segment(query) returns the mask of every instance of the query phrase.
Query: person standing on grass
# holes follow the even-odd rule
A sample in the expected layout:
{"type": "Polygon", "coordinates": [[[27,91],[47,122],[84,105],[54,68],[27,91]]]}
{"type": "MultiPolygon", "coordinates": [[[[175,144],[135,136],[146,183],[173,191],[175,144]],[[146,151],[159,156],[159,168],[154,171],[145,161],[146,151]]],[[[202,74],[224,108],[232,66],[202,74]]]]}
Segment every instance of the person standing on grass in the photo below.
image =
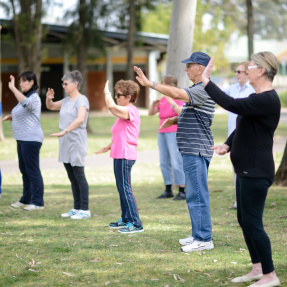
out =
{"type": "MultiPolygon", "coordinates": [[[[1,165],[0,168],[0,197],[1,199],[2,189],[2,180],[1,169],[1,165]]],[[[2,104],[0,101],[0,117],[2,113],[2,104]]]]}
{"type": "Polygon", "coordinates": [[[59,138],[59,162],[63,162],[66,171],[71,184],[74,201],[74,207],[68,212],[60,214],[63,217],[78,220],[92,217],[89,208],[89,186],[84,171],[86,154],[88,147],[87,131],[86,129],[88,117],[89,106],[89,102],[86,96],[83,95],[79,92],[83,79],[81,74],[77,69],[64,75],[62,79],[63,83],[63,87],[68,97],[65,98],[59,101],[53,102],[54,96],[54,90],[49,88],[46,95],[46,105],[49,110],[60,110],[59,128],[60,132],[49,135],[59,138]]]}
{"type": "MultiPolygon", "coordinates": [[[[244,61],[238,65],[235,71],[234,70],[237,80],[238,83],[229,86],[224,92],[229,96],[236,99],[245,98],[249,96],[251,94],[256,92],[250,84],[248,78],[247,70],[248,70],[249,61],[244,61]]],[[[234,130],[235,130],[237,114],[231,113],[233,112],[228,112],[228,138],[234,130]]],[[[237,207],[236,194],[236,174],[233,166],[234,189],[235,187],[235,202],[233,206],[229,207],[231,209],[236,209],[237,207]]]]}
{"type": "Polygon", "coordinates": [[[39,159],[40,150],[44,137],[40,122],[41,112],[41,101],[37,91],[38,87],[36,75],[31,71],[25,71],[19,75],[21,93],[15,86],[15,78],[11,75],[10,77],[9,88],[17,99],[18,103],[12,110],[11,114],[3,118],[3,121],[12,120],[12,125],[13,137],[17,142],[17,149],[20,173],[22,173],[23,187],[23,194],[19,201],[11,204],[11,207],[16,208],[24,207],[22,208],[27,211],[44,209],[44,186],[40,168],[39,159]]]}
{"type": "Polygon", "coordinates": [[[189,78],[194,84],[193,86],[183,89],[160,84],[148,80],[139,67],[133,67],[137,75],[137,79],[141,85],[152,88],[165,95],[174,99],[185,102],[180,116],[167,119],[160,128],[165,128],[177,123],[177,143],[183,159],[183,166],[185,177],[186,199],[190,216],[192,228],[192,235],[186,238],[179,240],[182,252],[189,252],[213,249],[212,232],[210,209],[209,193],[207,181],[209,164],[213,155],[211,148],[213,145],[213,136],[210,127],[213,120],[215,109],[215,104],[205,91],[201,78],[205,67],[211,58],[206,54],[201,52],[195,52],[187,59],[181,62],[186,64],[185,70],[189,78]]]}
{"type": "MultiPolygon", "coordinates": [[[[164,181],[166,187],[164,191],[161,195],[157,197],[158,199],[169,198],[173,197],[172,186],[173,182],[179,189],[177,196],[172,200],[185,200],[185,179],[183,170],[182,157],[178,149],[176,139],[176,135],[177,125],[173,125],[169,127],[158,131],[158,145],[160,157],[160,166],[164,181]]],[[[159,113],[160,122],[159,127],[163,123],[165,119],[179,115],[181,112],[184,102],[175,100],[169,97],[164,96],[159,100],[153,102],[149,109],[149,115],[154,115],[159,113]]],[[[172,76],[165,76],[162,80],[162,84],[177,87],[177,79],[172,76]]]]}
{"type": "Polygon", "coordinates": [[[110,150],[110,157],[114,159],[114,171],[116,183],[120,198],[121,210],[122,212],[120,220],[108,224],[112,228],[120,228],[117,232],[129,234],[128,233],[142,232],[144,231],[142,223],[140,219],[135,198],[133,194],[131,183],[131,170],[137,158],[137,142],[140,131],[140,115],[137,109],[133,104],[136,102],[140,89],[138,84],[130,80],[120,80],[115,85],[115,97],[117,104],[114,101],[109,90],[109,81],[107,81],[104,90],[106,105],[109,110],[117,119],[111,130],[112,134],[112,139],[109,145],[100,149],[96,154],[100,154],[110,150]]]}
{"type": "Polygon", "coordinates": [[[209,78],[212,71],[213,59],[208,64],[203,74],[202,79],[205,89],[208,94],[214,101],[225,109],[234,113],[238,114],[236,128],[224,144],[212,147],[218,154],[223,155],[229,152],[233,166],[237,175],[236,187],[237,203],[237,215],[238,221],[243,232],[244,238],[248,248],[252,264],[252,270],[248,274],[232,279],[231,283],[241,283],[260,280],[249,287],[271,287],[280,286],[280,282],[275,272],[272,257],[272,253],[270,240],[264,229],[263,222],[263,215],[268,189],[273,183],[275,173],[275,169],[273,155],[273,141],[274,133],[279,122],[281,105],[280,100],[272,85],[273,80],[279,69],[279,62],[275,55],[270,52],[260,52],[251,56],[250,66],[248,66],[248,78],[256,93],[242,99],[233,99],[220,90],[209,78]]]}

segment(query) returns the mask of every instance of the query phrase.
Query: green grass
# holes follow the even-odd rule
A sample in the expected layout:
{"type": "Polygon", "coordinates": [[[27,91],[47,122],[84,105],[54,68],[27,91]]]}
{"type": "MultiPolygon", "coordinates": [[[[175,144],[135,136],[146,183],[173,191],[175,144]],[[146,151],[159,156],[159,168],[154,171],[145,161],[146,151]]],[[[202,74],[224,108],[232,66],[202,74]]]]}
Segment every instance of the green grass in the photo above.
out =
{"type": "MultiPolygon", "coordinates": [[[[215,249],[207,252],[196,252],[188,255],[180,252],[178,240],[190,234],[190,221],[186,202],[175,202],[171,200],[154,200],[162,192],[163,186],[159,163],[145,164],[136,163],[132,172],[133,188],[145,232],[131,235],[121,234],[109,228],[107,223],[120,218],[120,207],[112,167],[86,167],[86,173],[90,188],[90,207],[93,218],[81,221],[60,218],[60,213],[69,210],[72,205],[72,197],[68,179],[64,170],[43,170],[45,185],[45,211],[25,212],[21,210],[14,210],[9,207],[10,203],[19,200],[22,187],[20,172],[3,173],[3,195],[0,201],[0,259],[1,263],[0,274],[0,286],[161,286],[192,286],[196,287],[232,285],[228,278],[246,273],[251,268],[248,252],[236,219],[236,213],[228,208],[234,201],[231,166],[228,156],[214,156],[211,162],[208,181],[210,191],[211,211],[215,249]]],[[[286,263],[287,227],[286,223],[287,213],[287,188],[273,186],[270,190],[266,204],[264,221],[266,230],[271,238],[275,268],[283,286],[287,285],[286,263]]],[[[114,121],[113,117],[93,117],[89,120],[95,134],[89,136],[89,156],[97,149],[110,141],[110,129],[114,121]]],[[[142,130],[139,142],[139,150],[156,149],[157,117],[142,117],[142,130]]],[[[15,159],[15,145],[7,124],[5,130],[6,141],[1,146],[0,156],[1,160],[15,159]]],[[[225,115],[216,115],[213,128],[216,143],[224,142],[227,132],[227,119],[225,115]]],[[[41,157],[57,157],[58,140],[46,137],[42,149],[41,157]]],[[[43,128],[46,136],[57,130],[58,118],[54,116],[44,116],[42,120],[43,128]]],[[[286,135],[286,125],[280,125],[277,136],[286,135]]],[[[276,166],[280,163],[282,153],[275,154],[276,166]]],[[[236,286],[248,286],[248,283],[236,286]]]]}

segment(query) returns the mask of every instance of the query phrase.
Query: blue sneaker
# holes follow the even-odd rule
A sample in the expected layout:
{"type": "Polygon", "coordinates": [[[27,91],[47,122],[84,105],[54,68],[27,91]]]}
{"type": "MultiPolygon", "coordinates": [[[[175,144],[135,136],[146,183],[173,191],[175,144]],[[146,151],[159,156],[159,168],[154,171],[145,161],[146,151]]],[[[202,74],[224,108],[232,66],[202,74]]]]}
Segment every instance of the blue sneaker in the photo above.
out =
{"type": "Polygon", "coordinates": [[[127,223],[125,227],[118,230],[118,232],[123,233],[130,233],[143,232],[144,230],[142,226],[141,227],[137,227],[135,226],[131,223],[127,223]]]}
{"type": "Polygon", "coordinates": [[[110,223],[109,226],[109,227],[114,228],[118,228],[125,227],[127,223],[122,221],[122,218],[119,218],[121,219],[115,222],[110,223]]]}

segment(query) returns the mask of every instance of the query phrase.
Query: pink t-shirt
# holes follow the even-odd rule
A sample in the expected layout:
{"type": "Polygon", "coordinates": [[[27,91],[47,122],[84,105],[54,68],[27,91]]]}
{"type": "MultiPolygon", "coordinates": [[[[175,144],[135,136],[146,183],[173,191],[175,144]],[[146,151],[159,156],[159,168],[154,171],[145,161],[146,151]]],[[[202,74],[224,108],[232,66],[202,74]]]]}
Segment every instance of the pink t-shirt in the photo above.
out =
{"type": "Polygon", "coordinates": [[[111,158],[119,159],[123,159],[136,160],[137,156],[137,142],[140,131],[140,125],[141,121],[139,112],[135,106],[127,106],[129,113],[130,119],[126,120],[118,118],[114,124],[111,130],[112,134],[112,143],[110,155],[111,158]]]}
{"type": "MultiPolygon", "coordinates": [[[[170,104],[166,101],[165,97],[162,97],[160,101],[160,105],[157,106],[159,113],[160,122],[159,127],[163,123],[165,119],[177,116],[177,114],[172,108],[170,104]]],[[[174,132],[178,131],[177,130],[177,125],[173,125],[169,127],[161,130],[158,130],[159,133],[174,132]]],[[[179,106],[183,106],[184,104],[184,102],[176,100],[173,101],[179,106]]]]}

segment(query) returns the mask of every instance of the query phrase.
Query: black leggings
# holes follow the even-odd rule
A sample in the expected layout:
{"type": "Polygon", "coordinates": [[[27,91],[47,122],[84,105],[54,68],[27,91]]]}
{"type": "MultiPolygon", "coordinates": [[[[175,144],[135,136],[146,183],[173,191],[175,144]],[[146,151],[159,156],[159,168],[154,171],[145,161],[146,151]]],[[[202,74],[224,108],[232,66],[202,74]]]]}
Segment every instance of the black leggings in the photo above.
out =
{"type": "Polygon", "coordinates": [[[263,274],[268,274],[274,270],[270,240],[264,229],[262,217],[269,186],[271,186],[274,178],[252,178],[237,176],[236,186],[237,206],[237,215],[238,221],[243,231],[243,233],[250,255],[252,263],[261,263],[262,265],[263,274]]]}
{"type": "Polygon", "coordinates": [[[74,209],[88,210],[89,208],[89,188],[85,175],[83,166],[72,166],[68,163],[64,163],[65,168],[67,172],[69,179],[71,183],[74,201],[74,209]]]}

